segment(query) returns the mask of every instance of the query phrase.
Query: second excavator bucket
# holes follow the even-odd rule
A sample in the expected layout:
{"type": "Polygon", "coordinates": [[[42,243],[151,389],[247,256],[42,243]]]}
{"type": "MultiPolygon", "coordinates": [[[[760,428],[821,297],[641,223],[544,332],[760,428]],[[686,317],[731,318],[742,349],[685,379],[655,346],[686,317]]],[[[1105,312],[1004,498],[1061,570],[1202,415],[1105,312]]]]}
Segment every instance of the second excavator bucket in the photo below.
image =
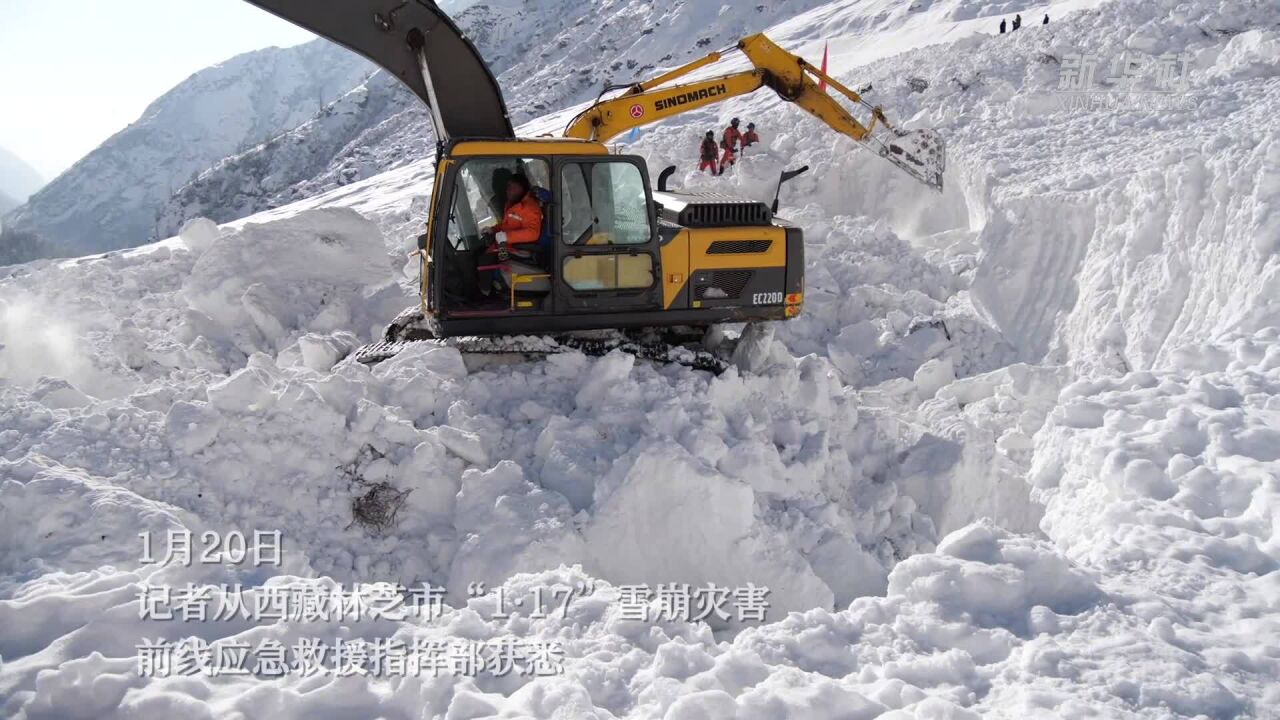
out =
{"type": "Polygon", "coordinates": [[[943,176],[945,169],[945,148],[943,138],[933,129],[918,129],[909,131],[893,131],[874,138],[873,144],[882,157],[925,184],[940,192],[943,190],[943,176]]]}

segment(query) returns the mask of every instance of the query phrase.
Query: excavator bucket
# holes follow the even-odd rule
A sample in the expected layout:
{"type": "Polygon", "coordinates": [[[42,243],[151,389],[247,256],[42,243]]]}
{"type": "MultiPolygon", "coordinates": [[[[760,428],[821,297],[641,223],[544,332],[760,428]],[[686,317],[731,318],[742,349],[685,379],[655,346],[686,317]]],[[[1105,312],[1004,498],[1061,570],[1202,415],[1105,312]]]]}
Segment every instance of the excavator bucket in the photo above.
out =
{"type": "Polygon", "coordinates": [[[252,4],[360,54],[401,80],[429,107],[439,141],[457,137],[509,139],[515,136],[499,85],[473,44],[432,0],[246,0],[252,4]]]}
{"type": "Polygon", "coordinates": [[[877,138],[879,153],[884,158],[920,181],[940,192],[943,188],[943,176],[945,169],[945,147],[942,138],[934,129],[918,129],[910,131],[894,131],[895,135],[882,139],[877,138]]]}

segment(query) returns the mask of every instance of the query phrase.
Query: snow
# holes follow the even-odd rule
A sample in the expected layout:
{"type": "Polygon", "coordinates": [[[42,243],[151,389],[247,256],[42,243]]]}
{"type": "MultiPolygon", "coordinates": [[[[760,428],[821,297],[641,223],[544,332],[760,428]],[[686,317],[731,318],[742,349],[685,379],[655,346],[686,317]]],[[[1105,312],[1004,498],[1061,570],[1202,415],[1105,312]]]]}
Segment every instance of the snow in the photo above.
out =
{"type": "MultiPolygon", "coordinates": [[[[947,193],[935,198],[763,93],[649,129],[630,146],[655,168],[686,159],[702,130],[735,115],[761,123],[766,145],[720,179],[677,173],[676,183],[770,197],[782,167],[812,166],[782,191],[786,214],[807,232],[806,313],[758,337],[748,365],[717,376],[614,354],[594,359],[573,353],[470,370],[456,349],[418,347],[372,369],[339,360],[409,302],[401,242],[423,211],[431,173],[418,163],[219,228],[196,220],[176,238],[136,250],[0,269],[0,714],[9,717],[951,717],[1267,717],[1280,702],[1280,262],[1274,253],[1280,212],[1274,5],[1123,2],[1029,6],[958,1],[929,3],[826,3],[769,31],[790,48],[832,38],[832,71],[911,126],[936,125],[951,144],[947,193]],[[304,641],[558,643],[564,653],[561,674],[139,677],[137,644],[160,637],[220,644],[304,641]],[[208,585],[218,603],[237,582],[251,599],[369,583],[428,584],[447,589],[442,616],[164,622],[138,617],[143,585],[208,585]],[[1121,52],[1190,54],[1192,95],[1166,102],[1083,109],[1060,104],[1059,67],[1070,52],[1110,58],[1121,52]],[[281,530],[281,564],[145,565],[137,533],[281,530]],[[669,618],[656,591],[684,586],[768,587],[767,617],[669,618]],[[389,490],[401,505],[385,526],[359,525],[355,505],[389,490]],[[499,600],[555,591],[574,599],[544,616],[499,600]],[[998,19],[1020,10],[1029,25],[1007,37],[989,37],[998,19]]],[[[568,111],[529,123],[527,131],[562,123],[568,111]]]]}

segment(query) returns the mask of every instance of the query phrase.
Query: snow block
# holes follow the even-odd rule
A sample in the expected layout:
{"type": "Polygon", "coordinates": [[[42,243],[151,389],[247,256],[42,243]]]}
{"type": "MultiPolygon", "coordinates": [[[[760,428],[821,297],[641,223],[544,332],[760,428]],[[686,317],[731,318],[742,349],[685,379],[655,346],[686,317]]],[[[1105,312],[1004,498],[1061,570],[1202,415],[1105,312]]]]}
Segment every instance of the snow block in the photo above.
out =
{"type": "Polygon", "coordinates": [[[210,248],[219,240],[221,233],[216,223],[206,218],[200,217],[191,220],[184,224],[179,234],[180,238],[189,250],[196,254],[202,254],[210,248]]]}
{"type": "Polygon", "coordinates": [[[308,333],[298,338],[296,342],[281,352],[276,361],[283,366],[301,366],[317,372],[328,372],[342,359],[351,353],[359,343],[355,335],[349,332],[337,332],[329,334],[308,333]]]}
{"type": "Polygon", "coordinates": [[[53,409],[80,408],[90,404],[92,399],[66,380],[45,377],[38,380],[31,392],[32,399],[37,400],[46,407],[53,409]]]}
{"type": "Polygon", "coordinates": [[[934,397],[940,389],[955,381],[956,377],[952,360],[945,358],[928,360],[918,368],[913,378],[917,391],[922,399],[926,399],[934,397]]]}
{"type": "Polygon", "coordinates": [[[635,356],[615,350],[606,355],[593,365],[574,401],[579,408],[590,408],[602,403],[613,386],[620,384],[630,375],[635,363],[635,356]]]}
{"type": "Polygon", "coordinates": [[[610,496],[599,503],[584,533],[590,554],[587,570],[613,583],[706,583],[711,580],[722,586],[739,587],[750,583],[769,586],[771,607],[775,613],[834,605],[834,593],[814,572],[792,543],[755,517],[755,493],[750,485],[708,470],[682,450],[655,446],[641,452],[610,496]]]}
{"type": "Polygon", "coordinates": [[[265,369],[246,367],[228,378],[209,387],[206,392],[210,405],[219,410],[236,413],[259,412],[268,408],[274,404],[276,398],[272,392],[274,380],[265,369]]]}
{"type": "Polygon", "coordinates": [[[165,430],[172,446],[184,454],[192,455],[209,446],[215,441],[223,425],[222,416],[208,404],[182,401],[174,404],[166,415],[165,430]]]}
{"type": "Polygon", "coordinates": [[[561,495],[534,486],[527,481],[520,466],[507,460],[486,471],[470,470],[465,473],[457,497],[454,525],[460,543],[451,564],[447,588],[451,598],[460,602],[468,597],[468,588],[472,583],[483,582],[488,587],[495,587],[517,572],[532,572],[581,562],[586,552],[582,538],[572,526],[573,510],[561,495]]]}
{"type": "Polygon", "coordinates": [[[242,352],[267,351],[275,354],[325,314],[331,304],[340,299],[345,305],[340,315],[349,314],[356,327],[371,327],[378,322],[385,322],[387,309],[376,290],[391,282],[382,235],[375,225],[351,210],[330,208],[303,212],[291,217],[263,224],[251,224],[222,238],[197,259],[181,290],[189,305],[223,328],[222,334],[233,338],[242,352]]]}
{"type": "Polygon", "coordinates": [[[395,357],[376,366],[373,372],[380,377],[396,377],[408,375],[427,374],[441,379],[460,380],[467,377],[468,373],[462,354],[456,348],[436,346],[429,343],[411,344],[395,357]]]}
{"type": "Polygon", "coordinates": [[[488,468],[488,456],[481,439],[477,434],[449,426],[440,426],[427,430],[428,434],[434,434],[448,451],[471,464],[484,468],[488,468]]]}
{"type": "Polygon", "coordinates": [[[1044,605],[1060,615],[1080,613],[1100,601],[1103,595],[1091,574],[1075,565],[1051,545],[1041,540],[1012,534],[987,520],[982,520],[954,532],[942,540],[934,554],[918,555],[899,563],[890,574],[888,592],[891,597],[900,596],[912,601],[936,603],[947,617],[968,617],[981,627],[1002,627],[1020,636],[1028,633],[1031,609],[1044,605]]]}

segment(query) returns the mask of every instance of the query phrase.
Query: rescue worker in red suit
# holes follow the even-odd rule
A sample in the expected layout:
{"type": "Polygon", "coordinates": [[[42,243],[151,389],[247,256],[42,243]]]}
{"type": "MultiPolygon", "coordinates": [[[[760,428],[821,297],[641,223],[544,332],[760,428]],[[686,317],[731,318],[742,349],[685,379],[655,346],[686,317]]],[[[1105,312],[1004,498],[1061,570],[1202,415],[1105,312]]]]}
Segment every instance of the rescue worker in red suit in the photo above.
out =
{"type": "Polygon", "coordinates": [[[512,249],[537,243],[542,233],[543,213],[540,203],[533,194],[530,181],[524,174],[516,173],[506,182],[506,204],[501,221],[496,225],[483,231],[482,236],[490,242],[478,252],[476,265],[479,270],[479,289],[482,295],[489,295],[493,289],[503,290],[493,270],[494,266],[507,261],[512,249]]]}
{"type": "Polygon", "coordinates": [[[724,130],[721,145],[723,147],[724,153],[720,163],[719,174],[723,174],[727,166],[736,164],[736,152],[742,140],[742,134],[739,129],[740,119],[735,117],[731,121],[730,126],[724,130]]]}
{"type": "Polygon", "coordinates": [[[718,149],[714,137],[714,131],[707,131],[701,144],[700,149],[700,158],[699,171],[701,172],[709,169],[712,175],[718,174],[718,167],[717,163],[718,153],[718,149]]]}
{"type": "Polygon", "coordinates": [[[744,150],[749,147],[760,142],[759,136],[756,132],[754,123],[748,123],[747,130],[741,137],[742,147],[744,150]]]}

